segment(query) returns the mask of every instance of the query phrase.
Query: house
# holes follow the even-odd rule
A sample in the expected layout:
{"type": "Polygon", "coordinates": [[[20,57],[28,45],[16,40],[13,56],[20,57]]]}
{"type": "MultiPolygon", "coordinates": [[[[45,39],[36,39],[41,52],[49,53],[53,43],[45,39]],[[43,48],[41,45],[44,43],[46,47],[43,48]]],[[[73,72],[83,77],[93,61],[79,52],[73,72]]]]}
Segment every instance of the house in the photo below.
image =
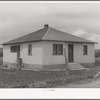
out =
{"type": "Polygon", "coordinates": [[[45,26],[44,24],[44,28],[37,31],[24,36],[18,38],[5,43],[3,43],[3,63],[4,67],[6,65],[9,67],[17,67],[17,59],[20,58],[22,59],[23,66],[28,69],[43,70],[61,69],[65,68],[65,59],[63,55],[65,49],[69,63],[77,63],[89,65],[93,65],[95,61],[95,42],[69,34],[55,29],[50,27],[46,24],[45,26]]]}

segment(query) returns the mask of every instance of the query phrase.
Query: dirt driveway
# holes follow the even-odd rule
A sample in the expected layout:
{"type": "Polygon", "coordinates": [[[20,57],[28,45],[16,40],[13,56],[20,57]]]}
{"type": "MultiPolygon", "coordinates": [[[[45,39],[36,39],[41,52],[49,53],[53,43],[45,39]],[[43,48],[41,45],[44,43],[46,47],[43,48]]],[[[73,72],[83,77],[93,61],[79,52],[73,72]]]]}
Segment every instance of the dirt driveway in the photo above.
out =
{"type": "Polygon", "coordinates": [[[79,83],[77,83],[73,84],[75,83],[71,84],[67,84],[63,86],[59,86],[59,88],[100,88],[100,79],[92,81],[88,82],[90,81],[83,83],[85,82],[81,83],[83,82],[79,83]]]}

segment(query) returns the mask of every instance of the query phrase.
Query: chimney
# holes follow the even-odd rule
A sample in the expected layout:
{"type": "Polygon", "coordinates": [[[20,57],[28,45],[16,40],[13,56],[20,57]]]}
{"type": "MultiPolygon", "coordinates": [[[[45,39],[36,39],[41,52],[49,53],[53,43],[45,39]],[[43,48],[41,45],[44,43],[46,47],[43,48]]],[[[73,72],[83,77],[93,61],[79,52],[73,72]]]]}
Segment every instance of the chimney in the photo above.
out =
{"type": "Polygon", "coordinates": [[[45,24],[44,27],[45,28],[49,27],[49,25],[47,24],[45,24]]]}

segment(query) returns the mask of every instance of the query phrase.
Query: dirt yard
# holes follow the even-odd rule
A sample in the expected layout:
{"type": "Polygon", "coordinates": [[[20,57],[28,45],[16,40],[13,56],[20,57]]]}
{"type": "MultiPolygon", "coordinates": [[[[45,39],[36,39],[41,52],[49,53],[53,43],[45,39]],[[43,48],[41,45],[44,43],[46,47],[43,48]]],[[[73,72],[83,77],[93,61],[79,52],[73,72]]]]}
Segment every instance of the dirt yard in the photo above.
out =
{"type": "Polygon", "coordinates": [[[96,80],[91,80],[93,79],[89,80],[86,80],[78,82],[74,84],[74,83],[67,84],[62,86],[58,86],[55,88],[100,88],[100,79],[96,80]]]}
{"type": "MultiPolygon", "coordinates": [[[[90,68],[90,70],[86,71],[88,70],[77,70],[69,71],[69,75],[66,79],[65,72],[59,72],[61,71],[55,72],[56,71],[49,72],[51,71],[43,72],[36,71],[26,70],[14,70],[4,69],[0,69],[0,88],[25,88],[30,84],[34,83],[35,82],[37,84],[36,82],[45,82],[47,83],[46,88],[51,88],[60,87],[58,88],[67,87],[65,88],[74,87],[90,87],[90,85],[85,86],[87,85],[85,84],[90,84],[90,83],[92,79],[96,74],[97,73],[100,71],[100,67],[93,67],[95,68],[90,68]]],[[[99,84],[99,81],[96,83],[99,84]]]]}

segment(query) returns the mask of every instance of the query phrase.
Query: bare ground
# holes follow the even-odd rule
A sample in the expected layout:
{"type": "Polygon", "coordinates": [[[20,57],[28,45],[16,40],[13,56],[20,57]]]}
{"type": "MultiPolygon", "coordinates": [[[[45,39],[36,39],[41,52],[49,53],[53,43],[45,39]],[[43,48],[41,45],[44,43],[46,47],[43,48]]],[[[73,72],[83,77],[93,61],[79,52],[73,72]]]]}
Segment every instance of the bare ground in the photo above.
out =
{"type": "Polygon", "coordinates": [[[97,67],[90,68],[90,70],[74,70],[69,72],[69,75],[66,79],[65,72],[63,72],[57,71],[59,72],[52,71],[54,72],[47,71],[43,72],[27,70],[16,70],[4,69],[0,69],[0,88],[25,88],[29,85],[35,82],[35,83],[38,82],[47,82],[46,88],[52,87],[57,88],[72,88],[76,87],[74,88],[82,87],[84,88],[89,87],[87,88],[94,87],[99,87],[99,84],[100,80],[99,82],[100,77],[98,77],[98,80],[94,81],[93,78],[100,70],[100,67],[99,66],[97,67]]]}
{"type": "Polygon", "coordinates": [[[57,86],[56,88],[100,88],[100,79],[96,80],[90,80],[86,81],[86,80],[79,83],[72,83],[61,86],[57,86]]]}

